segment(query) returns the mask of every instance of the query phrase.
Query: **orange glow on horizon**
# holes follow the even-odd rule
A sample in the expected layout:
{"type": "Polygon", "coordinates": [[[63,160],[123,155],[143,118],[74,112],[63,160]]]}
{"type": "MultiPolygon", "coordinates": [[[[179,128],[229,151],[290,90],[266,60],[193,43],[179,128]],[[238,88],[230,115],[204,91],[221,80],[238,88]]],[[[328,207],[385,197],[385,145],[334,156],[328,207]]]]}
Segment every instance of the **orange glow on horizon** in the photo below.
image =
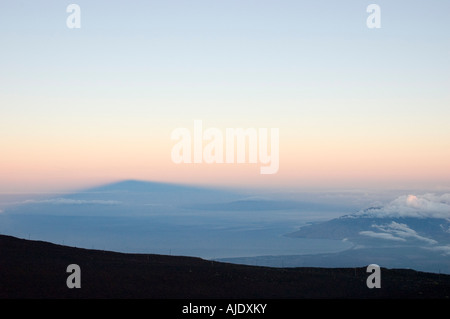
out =
{"type": "Polygon", "coordinates": [[[175,142],[168,140],[154,139],[149,142],[147,137],[117,140],[106,138],[83,140],[54,139],[47,142],[23,140],[3,144],[3,149],[8,149],[1,160],[2,192],[53,191],[79,188],[84,186],[126,179],[152,180],[193,184],[204,184],[246,187],[279,187],[314,186],[364,185],[421,182],[419,181],[443,183],[450,178],[450,145],[434,144],[420,144],[416,141],[405,142],[393,139],[388,143],[375,140],[370,141],[354,138],[350,141],[335,139],[310,140],[286,139],[280,141],[280,165],[278,173],[273,175],[260,175],[259,170],[262,164],[216,164],[176,164],[171,161],[170,152],[175,142]]]}

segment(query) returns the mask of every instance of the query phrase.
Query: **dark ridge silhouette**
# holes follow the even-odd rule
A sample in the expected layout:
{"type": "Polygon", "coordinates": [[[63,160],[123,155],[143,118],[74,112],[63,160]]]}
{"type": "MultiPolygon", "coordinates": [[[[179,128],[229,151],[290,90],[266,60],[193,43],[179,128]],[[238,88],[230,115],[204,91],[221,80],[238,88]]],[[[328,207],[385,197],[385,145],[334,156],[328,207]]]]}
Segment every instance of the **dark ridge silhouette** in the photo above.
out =
{"type": "Polygon", "coordinates": [[[368,275],[365,267],[355,268],[276,268],[241,265],[204,260],[199,258],[146,254],[128,254],[63,246],[46,242],[21,239],[9,236],[0,235],[0,298],[42,298],[49,299],[82,298],[90,299],[105,298],[125,298],[176,299],[196,298],[201,299],[260,298],[264,299],[323,298],[329,299],[342,298],[362,299],[369,298],[450,298],[450,275],[435,274],[402,269],[381,269],[381,288],[368,289],[366,282],[368,275]],[[81,288],[69,289],[65,283],[69,275],[66,271],[68,264],[78,264],[81,269],[81,288]]]}

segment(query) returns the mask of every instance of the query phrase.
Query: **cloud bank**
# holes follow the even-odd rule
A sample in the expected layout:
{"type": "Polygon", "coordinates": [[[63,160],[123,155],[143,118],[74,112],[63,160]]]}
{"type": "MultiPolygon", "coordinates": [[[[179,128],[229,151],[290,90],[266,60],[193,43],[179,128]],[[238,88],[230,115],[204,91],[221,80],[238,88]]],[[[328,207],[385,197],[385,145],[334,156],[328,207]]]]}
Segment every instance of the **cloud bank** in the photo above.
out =
{"type": "Polygon", "coordinates": [[[80,200],[61,198],[54,198],[56,199],[36,200],[27,200],[22,203],[27,204],[51,204],[72,205],[87,205],[91,204],[102,205],[117,205],[121,203],[120,201],[108,200],[80,200]]]}
{"type": "Polygon", "coordinates": [[[450,245],[442,245],[444,246],[427,247],[423,247],[429,250],[436,251],[441,253],[446,256],[450,256],[450,245]]]}
{"type": "Polygon", "coordinates": [[[377,225],[375,224],[371,226],[377,229],[382,232],[366,231],[361,231],[359,234],[371,237],[399,241],[405,241],[408,239],[413,239],[425,242],[432,245],[438,242],[434,240],[420,235],[414,230],[407,225],[402,223],[392,222],[390,224],[382,225],[377,225]]]}
{"type": "Polygon", "coordinates": [[[450,218],[450,194],[434,195],[436,194],[425,194],[423,195],[407,195],[401,196],[382,207],[373,208],[366,210],[362,213],[371,215],[377,217],[406,217],[429,218],[450,218]]]}
{"type": "Polygon", "coordinates": [[[398,241],[407,241],[403,238],[400,238],[388,233],[383,233],[371,231],[362,231],[358,233],[361,235],[368,236],[370,236],[369,237],[382,239],[398,241]]]}

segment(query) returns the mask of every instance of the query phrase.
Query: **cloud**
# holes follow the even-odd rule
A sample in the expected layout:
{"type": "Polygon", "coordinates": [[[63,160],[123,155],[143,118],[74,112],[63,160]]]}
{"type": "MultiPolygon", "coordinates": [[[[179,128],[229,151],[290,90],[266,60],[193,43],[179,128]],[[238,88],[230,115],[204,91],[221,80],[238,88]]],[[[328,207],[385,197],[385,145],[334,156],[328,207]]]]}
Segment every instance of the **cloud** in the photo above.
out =
{"type": "Polygon", "coordinates": [[[363,235],[375,238],[377,238],[389,240],[402,241],[407,241],[403,238],[400,238],[388,233],[382,233],[371,231],[362,231],[358,233],[361,235],[363,235]]]}
{"type": "Polygon", "coordinates": [[[450,218],[450,194],[434,195],[436,194],[426,194],[422,195],[403,195],[390,202],[384,206],[369,209],[359,213],[368,214],[377,217],[406,217],[429,218],[450,218]]]}
{"type": "Polygon", "coordinates": [[[73,205],[84,205],[88,204],[107,205],[116,205],[121,203],[120,201],[108,200],[80,200],[61,198],[55,198],[57,199],[35,200],[27,200],[22,203],[27,204],[43,204],[41,203],[47,204],[45,203],[52,204],[73,205]]]}
{"type": "Polygon", "coordinates": [[[427,243],[432,245],[438,242],[434,240],[420,235],[414,230],[410,228],[406,224],[394,222],[389,223],[391,224],[379,225],[375,224],[371,226],[383,232],[363,231],[358,234],[367,236],[372,237],[391,240],[404,241],[408,239],[413,239],[423,241],[427,243]]]}
{"type": "Polygon", "coordinates": [[[410,228],[406,224],[394,222],[392,222],[388,225],[381,226],[377,225],[373,225],[373,227],[375,227],[383,231],[385,231],[392,234],[402,238],[411,238],[419,240],[424,241],[430,244],[434,244],[438,243],[435,240],[425,237],[418,235],[417,232],[410,228]]]}
{"type": "Polygon", "coordinates": [[[443,246],[427,247],[423,247],[423,248],[434,251],[441,252],[442,252],[442,254],[446,256],[450,256],[450,245],[445,245],[443,246]]]}
{"type": "Polygon", "coordinates": [[[450,233],[450,226],[449,224],[447,229],[445,229],[445,226],[441,224],[440,226],[443,231],[447,233],[450,233]]]}

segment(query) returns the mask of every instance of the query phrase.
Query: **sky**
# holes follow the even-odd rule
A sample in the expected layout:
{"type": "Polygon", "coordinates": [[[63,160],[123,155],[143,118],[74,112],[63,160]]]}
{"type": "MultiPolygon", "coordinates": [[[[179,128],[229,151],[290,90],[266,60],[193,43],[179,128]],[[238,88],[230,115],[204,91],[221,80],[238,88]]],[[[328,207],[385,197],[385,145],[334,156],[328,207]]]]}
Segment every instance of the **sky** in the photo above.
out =
{"type": "Polygon", "coordinates": [[[134,1],[30,1],[0,1],[0,193],[67,191],[123,179],[134,179],[184,183],[272,188],[352,189],[356,188],[450,190],[450,18],[450,2],[442,0],[423,1],[331,0],[307,1],[194,0],[134,1]],[[194,132],[195,120],[202,120],[204,130],[212,126],[224,134],[227,128],[279,128],[279,170],[274,174],[260,174],[261,163],[174,163],[170,153],[177,142],[171,139],[172,130],[182,127],[194,132]],[[379,4],[381,28],[367,28],[368,9],[371,3],[379,4]],[[80,6],[80,28],[69,28],[67,6],[73,3],[80,6]]]}

